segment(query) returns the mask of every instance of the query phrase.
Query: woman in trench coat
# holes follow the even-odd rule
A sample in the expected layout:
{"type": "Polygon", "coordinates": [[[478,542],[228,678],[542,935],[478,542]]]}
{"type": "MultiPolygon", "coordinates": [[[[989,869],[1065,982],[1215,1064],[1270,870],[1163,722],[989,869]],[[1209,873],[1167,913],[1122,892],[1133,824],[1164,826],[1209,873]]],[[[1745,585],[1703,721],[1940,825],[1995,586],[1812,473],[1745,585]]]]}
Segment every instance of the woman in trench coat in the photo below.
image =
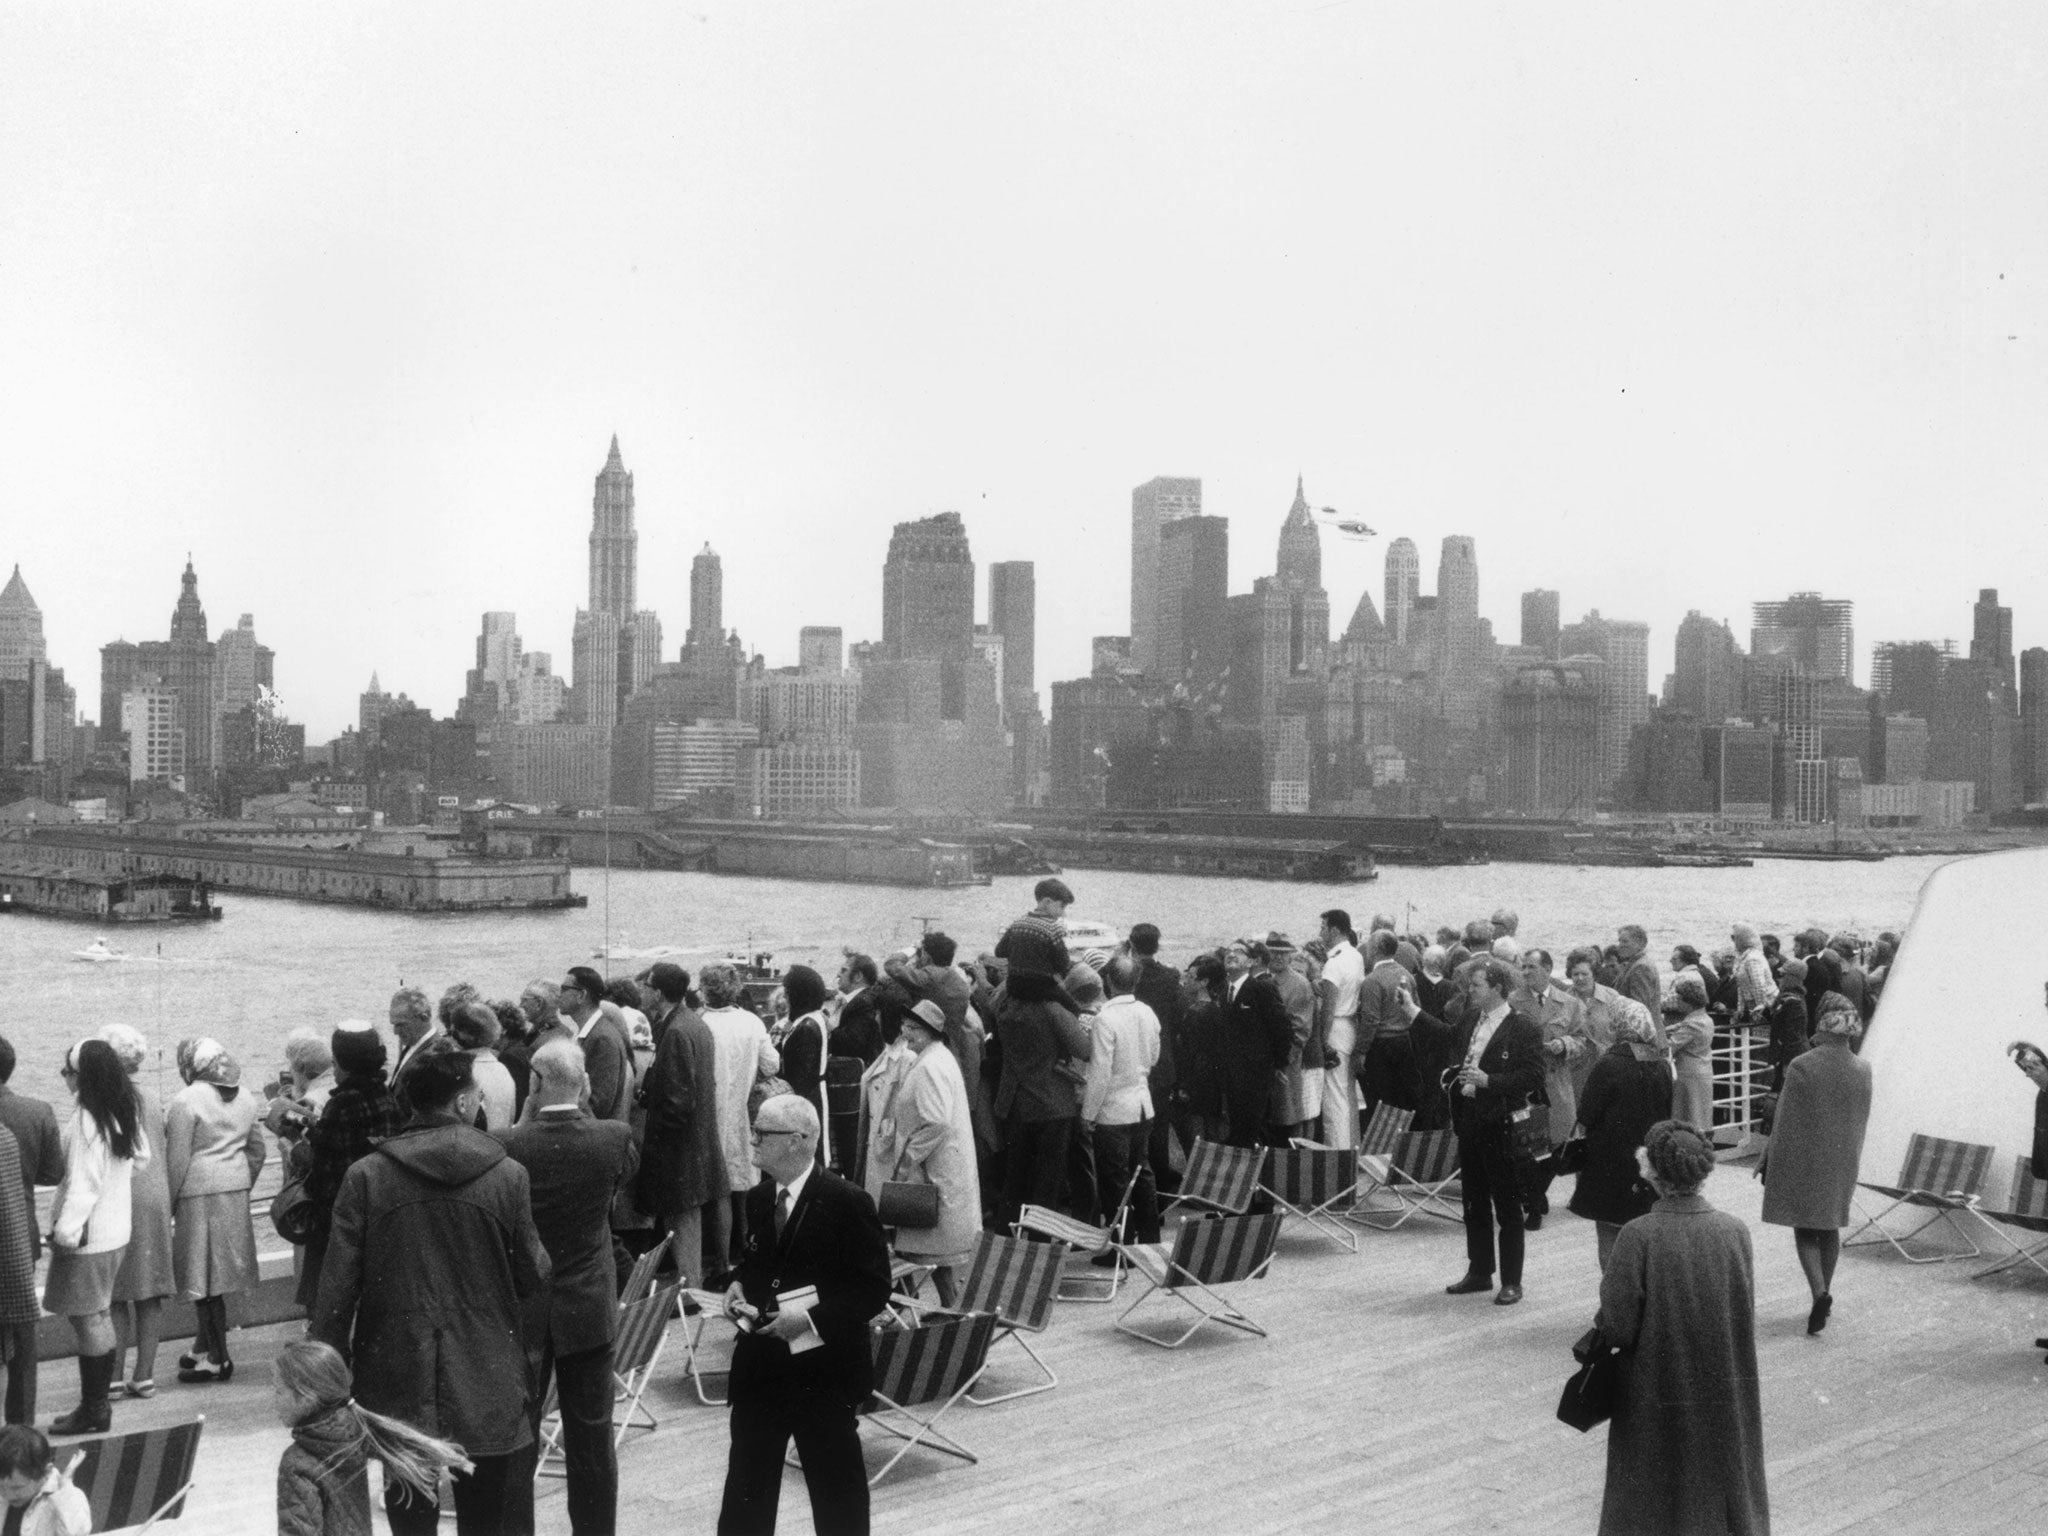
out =
{"type": "Polygon", "coordinates": [[[1849,1222],[1872,1097],[1872,1069],[1853,1049],[1862,1032],[1860,1010],[1845,996],[1831,992],[1824,995],[1809,1049],[1789,1062],[1769,1147],[1757,1172],[1766,1182],[1761,1218],[1767,1224],[1793,1227],[1796,1251],[1812,1295],[1808,1333],[1822,1332],[1832,1311],[1831,1282],[1841,1248],[1841,1228],[1849,1222]]]}
{"type": "Polygon", "coordinates": [[[934,1262],[934,1280],[943,1306],[955,1301],[954,1269],[969,1258],[981,1226],[981,1204],[971,1113],[966,1087],[956,1058],[942,1043],[947,1027],[944,1011],[927,999],[916,1004],[903,1021],[901,1039],[913,1057],[879,1124],[866,1174],[867,1192],[880,1203],[884,1183],[934,1184],[939,1192],[938,1219],[932,1227],[898,1227],[893,1246],[899,1256],[934,1262]]]}

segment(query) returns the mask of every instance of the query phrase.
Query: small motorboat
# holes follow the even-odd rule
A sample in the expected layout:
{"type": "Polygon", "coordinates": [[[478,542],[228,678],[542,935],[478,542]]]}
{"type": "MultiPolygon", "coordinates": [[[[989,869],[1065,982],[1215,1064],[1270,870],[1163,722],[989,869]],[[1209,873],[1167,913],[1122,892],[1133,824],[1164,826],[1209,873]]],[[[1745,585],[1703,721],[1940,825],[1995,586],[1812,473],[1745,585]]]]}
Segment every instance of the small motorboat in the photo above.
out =
{"type": "Polygon", "coordinates": [[[98,964],[126,961],[129,957],[124,953],[112,949],[104,939],[95,939],[85,947],[72,952],[72,958],[79,961],[98,964]]]}

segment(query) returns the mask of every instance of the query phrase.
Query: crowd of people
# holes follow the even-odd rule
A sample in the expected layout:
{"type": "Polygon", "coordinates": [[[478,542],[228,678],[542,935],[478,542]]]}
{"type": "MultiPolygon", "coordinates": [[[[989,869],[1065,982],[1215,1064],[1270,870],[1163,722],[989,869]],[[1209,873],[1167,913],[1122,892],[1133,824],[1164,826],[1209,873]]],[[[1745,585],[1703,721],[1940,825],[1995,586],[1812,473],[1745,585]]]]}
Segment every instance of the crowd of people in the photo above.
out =
{"type": "MultiPolygon", "coordinates": [[[[280,1474],[280,1521],[299,1531],[368,1528],[367,1462],[381,1460],[391,1529],[432,1531],[447,1468],[461,1531],[529,1531],[542,1402],[557,1401],[572,1528],[608,1532],[615,1520],[611,1353],[619,1280],[636,1256],[659,1246],[682,1283],[719,1293],[747,1337],[735,1366],[733,1464],[722,1531],[772,1529],[782,1451],[792,1438],[808,1467],[820,1529],[865,1530],[866,1482],[845,1461],[866,1367],[852,1362],[876,1279],[871,1237],[927,1269],[946,1304],[982,1230],[1008,1231],[1025,1203],[1053,1207],[1129,1240],[1153,1241],[1194,1141],[1350,1148],[1382,1105],[1457,1137],[1467,1239],[1466,1271],[1446,1289],[1518,1303],[1528,1233],[1542,1229],[1558,1169],[1577,1173],[1570,1209],[1598,1225],[1603,1326],[1653,1371],[1676,1305],[1747,1314],[1748,1250],[1719,1222],[1693,1223],[1715,1111],[1714,1040],[1741,1026],[1767,1040],[1777,1104],[1763,1219],[1790,1226],[1815,1295],[1810,1330],[1824,1328],[1871,1087],[1856,1048],[1898,942],[1803,931],[1791,946],[1737,923],[1722,949],[1675,948],[1664,976],[1634,924],[1606,943],[1530,944],[1511,910],[1428,935],[1321,911],[1300,943],[1273,929],[1167,965],[1156,926],[1139,923],[1117,947],[1074,951],[1063,920],[1073,893],[1054,877],[990,949],[971,958],[942,930],[895,954],[847,953],[833,981],[798,964],[763,1001],[730,963],[607,979],[583,965],[494,1004],[472,983],[392,996],[388,1036],[365,1020],[292,1033],[267,1093],[211,1038],[178,1044],[179,1089],[164,1105],[138,1076],[149,1043],[121,1024],[71,1047],[63,1071],[76,1102],[60,1111],[6,1090],[14,1051],[0,1039],[0,1326],[8,1343],[7,1423],[28,1429],[35,1417],[35,1186],[57,1186],[42,1309],[68,1319],[77,1340],[80,1403],[48,1426],[55,1437],[107,1431],[116,1399],[152,1396],[164,1300],[191,1300],[198,1330],[175,1375],[192,1388],[231,1380],[229,1301],[258,1283],[252,1191],[274,1138],[286,1182],[268,1217],[290,1241],[309,1338],[279,1362],[275,1395],[297,1447],[280,1474]],[[792,1274],[824,1275],[810,1318],[780,1310],[792,1274]],[[764,1357],[814,1337],[826,1362],[797,1368],[764,1357]]],[[[1679,1451],[1618,1424],[1609,1488],[1679,1451]]],[[[1722,1341],[1749,1363],[1731,1434],[1754,1438],[1754,1358],[1746,1320],[1722,1341]]],[[[39,1480],[34,1442],[0,1441],[0,1465],[39,1480]]]]}

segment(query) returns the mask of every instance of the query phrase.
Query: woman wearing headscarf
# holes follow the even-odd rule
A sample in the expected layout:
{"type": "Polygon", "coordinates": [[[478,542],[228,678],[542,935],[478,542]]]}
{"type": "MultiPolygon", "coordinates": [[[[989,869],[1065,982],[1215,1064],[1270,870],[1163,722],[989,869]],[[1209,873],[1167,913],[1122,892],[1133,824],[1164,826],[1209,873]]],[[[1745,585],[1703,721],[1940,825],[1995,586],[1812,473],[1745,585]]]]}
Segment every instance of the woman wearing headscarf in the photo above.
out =
{"type": "MultiPolygon", "coordinates": [[[[825,1071],[827,1026],[823,1008],[829,991],[821,975],[812,968],[801,964],[789,967],[784,976],[782,990],[787,999],[789,1024],[778,1043],[782,1054],[781,1074],[793,1093],[809,1101],[819,1114],[821,1126],[830,1126],[825,1091],[825,1071]]],[[[821,1165],[828,1165],[828,1134],[820,1136],[816,1155],[821,1165]]]]}
{"type": "Polygon", "coordinates": [[[1756,1174],[1765,1180],[1762,1221],[1793,1228],[1797,1255],[1812,1294],[1807,1333],[1818,1334],[1826,1325],[1832,1310],[1831,1284],[1841,1246],[1840,1230],[1849,1220],[1872,1098],[1872,1067],[1853,1049],[1863,1030],[1857,1005],[1842,994],[1823,994],[1811,1046],[1785,1069],[1784,1083],[1770,1144],[1756,1174]]]}
{"type": "MultiPolygon", "coordinates": [[[[155,1395],[154,1364],[159,1342],[163,1301],[177,1289],[173,1263],[172,1209],[165,1160],[154,1156],[134,1168],[131,1178],[131,1232],[111,1294],[117,1337],[115,1363],[117,1373],[128,1342],[135,1348],[133,1370],[121,1385],[125,1397],[144,1400],[155,1395]]],[[[141,1126],[152,1147],[163,1146],[164,1114],[153,1089],[139,1075],[149,1053],[146,1037],[130,1026],[115,1024],[102,1028],[99,1037],[112,1047],[137,1096],[141,1126]]]]}
{"type": "Polygon", "coordinates": [[[45,1283],[44,1309],[69,1320],[77,1343],[82,1402],[77,1409],[51,1423],[53,1435],[104,1433],[111,1427],[110,1387],[115,1360],[115,1337],[110,1312],[114,1280],[131,1231],[133,1170],[152,1156],[135,1092],[110,1045],[90,1038],[75,1045],[67,1055],[62,1072],[76,1099],[76,1108],[63,1129],[66,1170],[55,1197],[50,1238],[51,1259],[45,1283]]]}
{"type": "Polygon", "coordinates": [[[1638,1167],[1659,1197],[1650,1212],[1621,1229],[1603,1274],[1596,1328],[1602,1345],[1622,1348],[1622,1376],[1608,1439],[1600,1536],[1763,1536],[1769,1525],[1754,1328],[1753,1253],[1746,1222],[1713,1208],[1699,1192],[1716,1163],[1706,1135],[1677,1120],[1664,1120],[1648,1129],[1638,1167]]]}
{"type": "Polygon", "coordinates": [[[943,1042],[948,1027],[944,1011],[929,998],[914,1004],[900,1022],[900,1041],[909,1054],[909,1065],[891,1095],[875,1137],[876,1153],[866,1168],[866,1189],[879,1203],[884,1182],[931,1184],[939,1190],[938,1220],[930,1227],[896,1229],[893,1246],[897,1254],[930,1263],[942,1306],[955,1301],[954,1270],[970,1257],[983,1221],[970,1106],[958,1062],[943,1042]]]}
{"type": "Polygon", "coordinates": [[[1695,972],[1679,976],[1663,1002],[1666,1038],[1671,1050],[1675,1076],[1672,1115],[1706,1134],[1711,1134],[1713,1097],[1711,1055],[1714,1027],[1708,1012],[1706,990],[1695,972]]]}
{"type": "Polygon", "coordinates": [[[1640,1179],[1635,1154],[1650,1126],[1670,1116],[1673,1090],[1672,1070],[1665,1049],[1656,1043],[1655,1027],[1647,1010],[1633,998],[1619,998],[1612,1010],[1614,1041],[1594,1065],[1578,1101],[1577,1117],[1586,1139],[1584,1157],[1568,1209],[1596,1223],[1598,1264],[1605,1270],[1621,1227],[1651,1210],[1655,1195],[1640,1179]]]}
{"type": "Polygon", "coordinates": [[[1785,1071],[1792,1061],[1808,1048],[1811,1031],[1804,989],[1807,968],[1804,961],[1796,958],[1786,960],[1779,976],[1780,991],[1768,1010],[1770,1025],[1769,1049],[1772,1066],[1772,1090],[1782,1092],[1785,1071]]]}
{"type": "Polygon", "coordinates": [[[387,1047],[376,1029],[367,1021],[351,1020],[340,1022],[330,1037],[336,1085],[316,1122],[307,1130],[302,1145],[307,1160],[302,1191],[313,1218],[312,1231],[302,1249],[303,1261],[295,1299],[310,1311],[316,1298],[328,1245],[333,1206],[348,1168],[382,1139],[399,1133],[405,1118],[386,1080],[387,1047]]]}
{"type": "Polygon", "coordinates": [[[227,1342],[227,1296],[254,1289],[259,1280],[249,1198],[266,1151],[259,1127],[261,1100],[241,1087],[241,1067],[217,1040],[203,1037],[179,1043],[178,1066],[187,1086],[173,1098],[167,1114],[165,1136],[169,1190],[175,1214],[174,1267],[181,1289],[195,1304],[197,1324],[193,1351],[180,1359],[179,1381],[192,1384],[230,1380],[234,1369],[227,1342]]]}

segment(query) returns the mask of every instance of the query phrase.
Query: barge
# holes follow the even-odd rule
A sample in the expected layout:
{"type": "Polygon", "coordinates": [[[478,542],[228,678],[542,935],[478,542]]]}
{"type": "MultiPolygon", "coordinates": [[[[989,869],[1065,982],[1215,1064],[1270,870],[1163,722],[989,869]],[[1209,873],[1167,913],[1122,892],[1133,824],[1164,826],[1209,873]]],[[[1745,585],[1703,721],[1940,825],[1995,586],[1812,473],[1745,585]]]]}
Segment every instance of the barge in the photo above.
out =
{"type": "Polygon", "coordinates": [[[0,915],[31,914],[110,924],[124,924],[219,920],[222,914],[204,881],[169,873],[103,874],[76,872],[55,864],[23,859],[10,849],[0,859],[0,915]]]}
{"type": "Polygon", "coordinates": [[[1372,852],[1341,840],[1283,839],[1107,831],[1059,831],[1041,827],[1034,835],[1034,844],[1042,852],[1072,867],[1327,884],[1361,883],[1378,879],[1372,852]]]}

